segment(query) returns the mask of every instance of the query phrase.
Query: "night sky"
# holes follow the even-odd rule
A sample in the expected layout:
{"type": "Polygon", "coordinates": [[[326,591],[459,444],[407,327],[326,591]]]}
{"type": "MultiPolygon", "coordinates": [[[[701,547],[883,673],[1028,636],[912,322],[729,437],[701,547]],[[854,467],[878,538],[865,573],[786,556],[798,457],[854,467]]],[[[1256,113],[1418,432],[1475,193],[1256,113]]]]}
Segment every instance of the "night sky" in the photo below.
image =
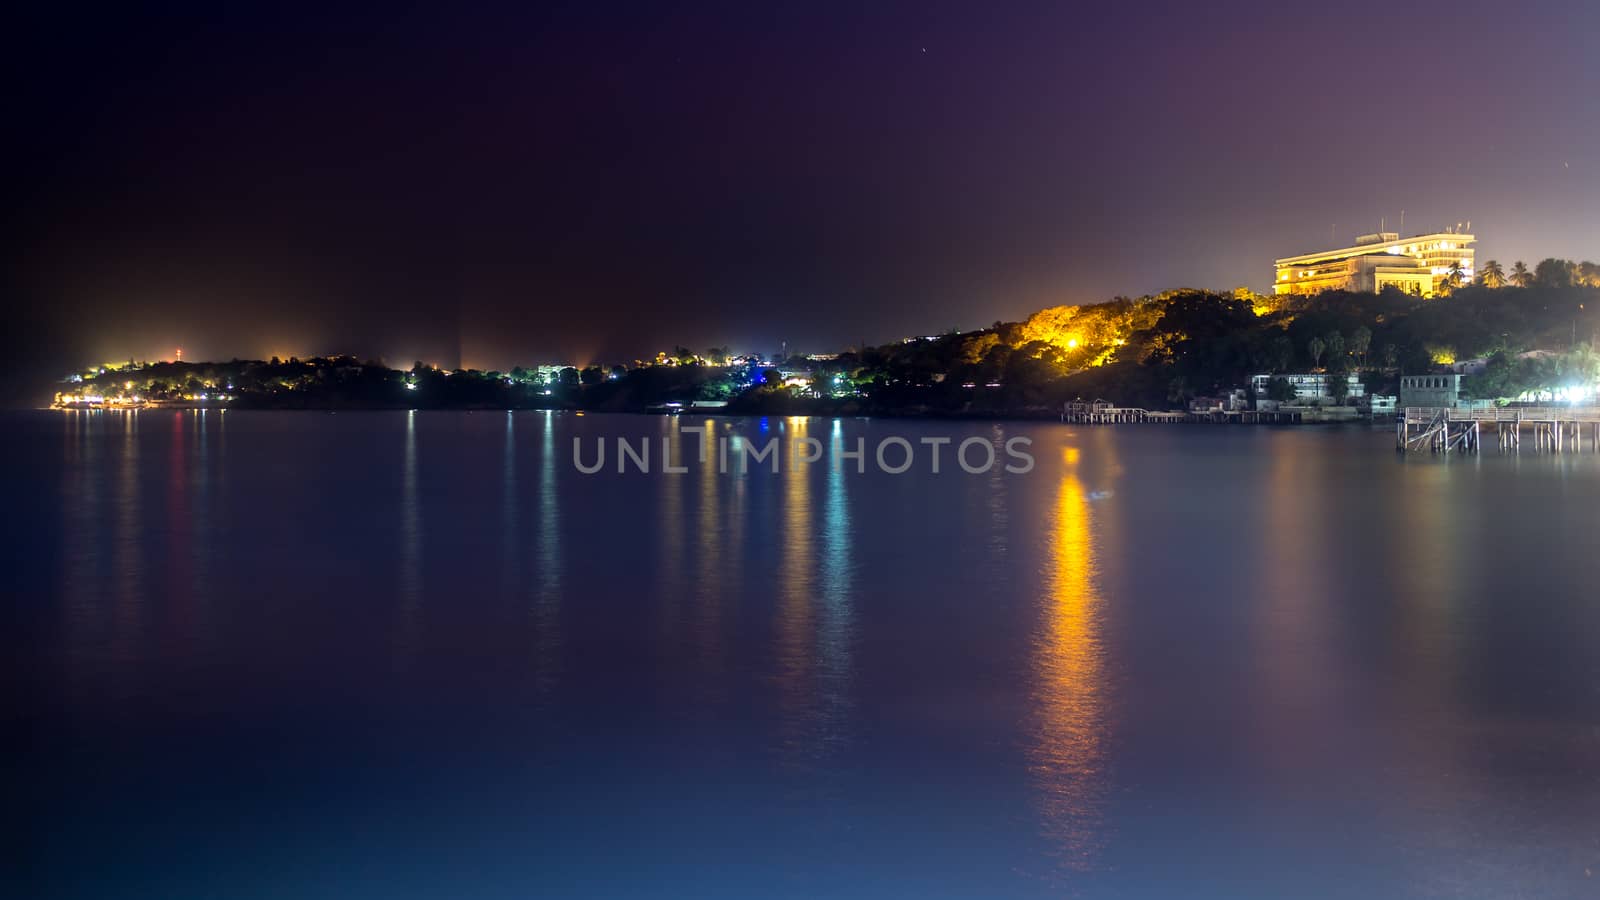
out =
{"type": "Polygon", "coordinates": [[[1593,1],[1389,3],[1207,3],[1023,4],[803,3],[498,5],[470,11],[243,4],[64,6],[11,23],[7,62],[13,259],[6,276],[14,362],[68,366],[101,358],[196,358],[341,352],[493,369],[520,363],[631,360],[674,345],[815,351],[1021,317],[1041,306],[1186,287],[1269,287],[1272,260],[1405,220],[1407,233],[1471,219],[1482,259],[1600,258],[1600,5],[1593,1]]]}

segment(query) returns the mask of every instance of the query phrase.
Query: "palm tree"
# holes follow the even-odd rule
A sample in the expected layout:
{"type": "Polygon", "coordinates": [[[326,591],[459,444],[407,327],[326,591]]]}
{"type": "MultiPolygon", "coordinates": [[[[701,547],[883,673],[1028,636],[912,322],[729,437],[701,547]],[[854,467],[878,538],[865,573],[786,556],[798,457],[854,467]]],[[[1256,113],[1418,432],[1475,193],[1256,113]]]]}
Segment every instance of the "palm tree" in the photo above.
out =
{"type": "Polygon", "coordinates": [[[1320,367],[1320,360],[1326,348],[1324,341],[1319,337],[1313,336],[1308,343],[1308,350],[1313,359],[1314,367],[1320,367]]]}
{"type": "Polygon", "coordinates": [[[1448,294],[1453,292],[1461,286],[1465,277],[1465,272],[1459,260],[1451,263],[1441,284],[1444,293],[1448,294]]]}
{"type": "Polygon", "coordinates": [[[1503,287],[1506,283],[1505,274],[1501,265],[1498,261],[1490,259],[1484,263],[1480,272],[1480,280],[1485,287],[1495,289],[1503,287]]]}
{"type": "Polygon", "coordinates": [[[1524,262],[1519,260],[1515,262],[1509,279],[1511,283],[1517,287],[1525,288],[1531,286],[1533,282],[1533,276],[1524,262]]]}
{"type": "Polygon", "coordinates": [[[1353,333],[1349,343],[1349,350],[1357,355],[1361,367],[1365,368],[1372,335],[1370,329],[1363,325],[1358,327],[1353,333]]]}
{"type": "Polygon", "coordinates": [[[1329,369],[1342,374],[1346,369],[1345,351],[1345,340],[1341,332],[1334,330],[1327,333],[1323,339],[1325,350],[1329,356],[1329,369]]]}

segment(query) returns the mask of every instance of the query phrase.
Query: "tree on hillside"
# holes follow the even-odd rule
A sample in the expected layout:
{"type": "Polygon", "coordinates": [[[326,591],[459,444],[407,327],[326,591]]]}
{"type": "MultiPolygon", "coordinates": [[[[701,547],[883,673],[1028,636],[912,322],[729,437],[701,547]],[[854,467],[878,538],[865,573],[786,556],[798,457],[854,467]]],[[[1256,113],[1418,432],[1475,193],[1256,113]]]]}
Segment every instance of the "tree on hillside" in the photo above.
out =
{"type": "Polygon", "coordinates": [[[1572,282],[1572,266],[1567,261],[1553,258],[1544,259],[1536,266],[1533,277],[1533,282],[1541,287],[1552,288],[1564,288],[1570,286],[1572,282]]]}
{"type": "Polygon", "coordinates": [[[1280,334],[1273,337],[1268,343],[1268,357],[1271,370],[1275,372],[1283,372],[1291,368],[1293,364],[1293,343],[1287,335],[1280,334]]]}
{"type": "Polygon", "coordinates": [[[1524,262],[1519,260],[1514,263],[1511,275],[1509,280],[1514,286],[1523,288],[1530,287],[1533,283],[1533,276],[1524,262]]]}
{"type": "Polygon", "coordinates": [[[1465,271],[1458,259],[1450,264],[1443,279],[1442,286],[1447,294],[1452,293],[1461,287],[1465,279],[1465,271]]]}
{"type": "Polygon", "coordinates": [[[1591,386],[1600,380],[1600,353],[1589,341],[1578,345],[1564,357],[1565,366],[1568,383],[1575,386],[1591,386]]]}
{"type": "Polygon", "coordinates": [[[1181,376],[1176,376],[1169,380],[1167,397],[1168,403],[1179,404],[1186,403],[1193,394],[1185,377],[1181,376]]]}
{"type": "Polygon", "coordinates": [[[1345,340],[1341,332],[1337,330],[1332,330],[1323,338],[1328,356],[1328,370],[1343,373],[1346,367],[1346,345],[1345,340]]]}
{"type": "Polygon", "coordinates": [[[1358,365],[1363,368],[1366,366],[1366,358],[1370,347],[1372,335],[1371,330],[1363,324],[1355,329],[1349,343],[1349,350],[1358,357],[1358,365]]]}
{"type": "Polygon", "coordinates": [[[961,362],[972,364],[980,363],[990,351],[1001,343],[999,335],[992,331],[988,331],[968,338],[961,345],[961,362]]]}
{"type": "Polygon", "coordinates": [[[1485,262],[1480,271],[1480,281],[1485,288],[1496,289],[1506,286],[1506,277],[1500,262],[1491,259],[1485,262]]]}
{"type": "Polygon", "coordinates": [[[1400,355],[1399,349],[1397,345],[1393,343],[1387,343],[1382,350],[1382,361],[1384,369],[1393,370],[1398,366],[1400,355]]]}
{"type": "Polygon", "coordinates": [[[1327,385],[1329,393],[1335,405],[1343,405],[1348,397],[1349,393],[1348,377],[1340,376],[1327,379],[1327,385]]]}
{"type": "Polygon", "coordinates": [[[1320,367],[1322,356],[1326,348],[1326,346],[1322,338],[1314,336],[1309,341],[1307,346],[1313,362],[1313,367],[1320,367]]]}

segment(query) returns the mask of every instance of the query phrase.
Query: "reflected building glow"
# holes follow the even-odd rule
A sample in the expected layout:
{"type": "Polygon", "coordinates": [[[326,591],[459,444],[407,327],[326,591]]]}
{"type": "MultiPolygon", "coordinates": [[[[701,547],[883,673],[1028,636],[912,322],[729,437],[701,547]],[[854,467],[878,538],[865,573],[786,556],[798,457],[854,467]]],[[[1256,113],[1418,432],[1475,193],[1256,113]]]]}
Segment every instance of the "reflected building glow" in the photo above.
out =
{"type": "Polygon", "coordinates": [[[1341,667],[1335,656],[1337,600],[1326,586],[1339,583],[1337,576],[1339,545],[1328,532],[1324,516],[1307,511],[1322,509],[1322,498],[1316,493],[1327,477],[1321,466],[1321,457],[1281,451],[1272,455],[1266,488],[1260,574],[1266,588],[1250,623],[1261,672],[1251,681],[1264,710],[1254,718],[1261,767],[1297,779],[1305,766],[1334,751],[1334,744],[1321,737],[1339,726],[1328,721],[1328,711],[1348,706],[1338,695],[1343,680],[1335,676],[1341,667]]]}
{"type": "MultiPolygon", "coordinates": [[[[823,709],[824,740],[830,744],[841,743],[847,739],[845,730],[852,704],[852,642],[854,637],[852,525],[844,467],[828,465],[826,451],[822,462],[815,465],[827,467],[827,489],[823,516],[822,557],[820,561],[821,617],[818,639],[820,654],[819,687],[823,709]]],[[[829,443],[843,442],[841,420],[834,419],[829,443]]]]}
{"type": "Polygon", "coordinates": [[[501,508],[501,530],[502,582],[508,593],[516,588],[519,581],[519,567],[521,549],[519,545],[517,507],[520,500],[517,489],[515,415],[509,409],[506,413],[502,460],[501,508]]]}
{"type": "Polygon", "coordinates": [[[680,649],[685,623],[685,602],[692,589],[686,584],[683,559],[688,545],[684,507],[684,474],[665,474],[665,454],[670,453],[678,465],[685,464],[678,416],[662,416],[659,434],[647,447],[656,471],[662,473],[656,480],[660,485],[661,499],[657,529],[657,573],[655,595],[659,605],[659,626],[662,631],[662,652],[669,660],[680,649]],[[664,455],[660,460],[652,458],[658,450],[664,455]]]}
{"type": "Polygon", "coordinates": [[[63,631],[67,636],[68,690],[75,695],[81,687],[80,678],[101,637],[103,618],[95,587],[96,573],[91,568],[99,538],[94,528],[101,519],[99,480],[91,445],[87,439],[87,411],[70,410],[65,415],[62,477],[60,491],[64,513],[61,582],[63,601],[63,631]]]}
{"type": "MultiPolygon", "coordinates": [[[[813,682],[816,668],[815,625],[813,609],[817,563],[813,538],[810,487],[805,467],[793,463],[792,457],[782,472],[782,526],[778,533],[781,547],[776,626],[775,658],[779,696],[781,756],[788,764],[798,764],[817,756],[815,725],[818,699],[813,682]]],[[[808,419],[794,416],[783,429],[784,454],[792,453],[793,441],[807,436],[808,419]]]]}
{"type": "Polygon", "coordinates": [[[1105,845],[1102,827],[1107,791],[1107,708],[1104,653],[1100,638],[1102,604],[1096,588],[1097,562],[1090,502],[1079,474],[1076,448],[1065,449],[1050,527],[1042,631],[1035,643],[1034,668],[1038,722],[1029,753],[1030,770],[1038,793],[1043,831],[1065,869],[1089,869],[1105,845]]]}
{"type": "Polygon", "coordinates": [[[696,538],[695,608],[693,625],[698,665],[704,670],[706,690],[716,700],[726,699],[728,686],[722,679],[726,665],[724,639],[723,607],[726,601],[726,585],[739,583],[733,573],[727,571],[728,560],[738,560],[739,547],[733,546],[724,554],[724,544],[734,537],[734,507],[743,500],[742,481],[735,481],[727,510],[722,507],[722,479],[718,476],[715,446],[717,421],[709,418],[704,421],[705,430],[698,447],[680,446],[677,452],[682,454],[678,464],[693,468],[699,480],[696,538]]]}
{"type": "MultiPolygon", "coordinates": [[[[989,531],[987,543],[988,562],[998,573],[1006,562],[1009,527],[1009,519],[1007,491],[1009,480],[1005,472],[1003,463],[992,467],[988,475],[987,500],[988,507],[989,531]]],[[[998,424],[994,426],[993,441],[1003,450],[1006,438],[1004,427],[998,424]]]]}
{"type": "MultiPolygon", "coordinates": [[[[115,597],[112,656],[119,661],[131,661],[140,653],[145,619],[146,595],[145,567],[139,538],[147,527],[141,501],[139,436],[131,416],[123,415],[114,420],[123,428],[115,501],[111,586],[115,597]]],[[[190,561],[181,555],[189,553],[188,542],[189,533],[188,510],[183,502],[184,481],[186,474],[183,456],[182,418],[174,416],[173,448],[168,475],[170,482],[169,526],[171,537],[167,545],[172,548],[174,572],[180,574],[187,571],[190,561]]],[[[185,591],[190,587],[184,580],[174,576],[174,585],[185,591]]],[[[109,424],[110,418],[98,424],[109,424]]]]}
{"type": "Polygon", "coordinates": [[[397,655],[402,658],[414,654],[418,649],[421,625],[420,621],[424,590],[421,559],[423,535],[421,504],[419,493],[418,455],[415,410],[408,410],[405,425],[400,514],[399,619],[396,647],[397,655]]]}
{"type": "Polygon", "coordinates": [[[1404,471],[1408,494],[1421,495],[1414,501],[1397,505],[1396,512],[1405,518],[1389,531],[1395,534],[1396,557],[1389,570],[1408,602],[1398,607],[1395,628],[1401,638],[1395,662],[1407,668],[1405,683],[1447,693],[1452,679],[1450,673],[1457,662],[1453,641],[1459,623],[1453,621],[1451,599],[1461,597],[1463,566],[1458,554],[1460,517],[1471,511],[1458,505],[1459,494],[1451,489],[1451,471],[1441,466],[1410,466],[1404,471]]]}
{"type": "MultiPolygon", "coordinates": [[[[793,458],[794,442],[809,435],[811,421],[805,417],[790,417],[782,424],[783,452],[790,457],[782,469],[782,515],[780,573],[775,651],[779,697],[781,757],[788,766],[807,767],[834,751],[845,739],[850,705],[851,653],[853,618],[850,584],[849,511],[842,467],[837,472],[822,463],[804,464],[793,458]],[[819,543],[812,476],[827,472],[827,492],[820,520],[824,535],[819,543]]],[[[837,421],[829,441],[840,433],[837,421]]]]}
{"type": "Polygon", "coordinates": [[[174,610],[176,620],[187,632],[182,636],[196,653],[205,653],[214,643],[211,618],[212,582],[211,562],[214,555],[210,546],[214,536],[214,523],[212,512],[214,484],[220,484],[222,475],[217,469],[217,460],[212,447],[212,431],[219,423],[221,416],[209,416],[207,410],[200,410],[192,419],[194,430],[194,452],[191,470],[185,472],[190,492],[190,536],[187,551],[191,576],[187,596],[182,598],[188,606],[174,610]]]}
{"type": "MultiPolygon", "coordinates": [[[[173,413],[166,473],[166,516],[169,535],[164,545],[168,555],[164,596],[165,611],[184,642],[193,634],[197,552],[194,544],[197,526],[193,509],[197,500],[191,496],[191,488],[199,479],[192,476],[189,444],[194,442],[196,460],[201,454],[198,448],[204,437],[199,415],[195,411],[186,412],[173,413]]],[[[136,521],[131,525],[126,541],[136,555],[138,544],[138,525],[136,521]]],[[[119,632],[128,625],[132,617],[119,614],[119,632]]],[[[124,564],[118,560],[119,571],[124,564]]]]}
{"type": "Polygon", "coordinates": [[[531,611],[534,629],[534,686],[536,695],[543,700],[553,695],[560,671],[561,634],[560,627],[562,572],[561,508],[554,435],[556,424],[553,411],[545,410],[542,415],[541,451],[538,485],[538,521],[536,543],[537,591],[531,611]]]}
{"type": "MultiPolygon", "coordinates": [[[[1397,728],[1384,732],[1385,750],[1396,763],[1408,802],[1394,806],[1385,825],[1433,834],[1438,844],[1469,843],[1478,825],[1470,807],[1481,799],[1485,781],[1470,763],[1472,745],[1483,736],[1462,722],[1465,702],[1461,682],[1469,665],[1463,657],[1473,642],[1469,637],[1476,613],[1460,600],[1472,597],[1469,563],[1461,554],[1463,517],[1473,512],[1452,487],[1459,479],[1450,466],[1406,466],[1406,495],[1416,499],[1393,507],[1402,521],[1383,530],[1395,536],[1396,559],[1384,570],[1396,583],[1402,603],[1396,605],[1387,665],[1392,674],[1387,681],[1395,687],[1383,695],[1387,722],[1438,722],[1432,730],[1397,728]],[[1462,740],[1440,740],[1441,733],[1459,735],[1462,740]]],[[[1413,877],[1442,896],[1450,892],[1452,884],[1419,866],[1413,877]]]]}

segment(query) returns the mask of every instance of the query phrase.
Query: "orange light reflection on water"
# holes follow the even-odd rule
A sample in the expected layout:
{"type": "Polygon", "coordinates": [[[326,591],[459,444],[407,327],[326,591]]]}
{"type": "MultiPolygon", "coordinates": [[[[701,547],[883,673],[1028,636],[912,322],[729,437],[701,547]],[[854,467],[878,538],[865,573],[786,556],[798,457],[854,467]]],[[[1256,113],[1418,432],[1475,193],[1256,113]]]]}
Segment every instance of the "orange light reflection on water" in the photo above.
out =
{"type": "Polygon", "coordinates": [[[1057,846],[1063,867],[1080,870],[1089,868],[1104,845],[1102,822],[1107,786],[1107,728],[1104,653],[1100,637],[1102,601],[1095,584],[1097,565],[1090,498],[1078,473],[1079,449],[1065,447],[1050,527],[1042,627],[1034,652],[1036,729],[1028,754],[1030,771],[1037,787],[1043,833],[1057,846]]]}

